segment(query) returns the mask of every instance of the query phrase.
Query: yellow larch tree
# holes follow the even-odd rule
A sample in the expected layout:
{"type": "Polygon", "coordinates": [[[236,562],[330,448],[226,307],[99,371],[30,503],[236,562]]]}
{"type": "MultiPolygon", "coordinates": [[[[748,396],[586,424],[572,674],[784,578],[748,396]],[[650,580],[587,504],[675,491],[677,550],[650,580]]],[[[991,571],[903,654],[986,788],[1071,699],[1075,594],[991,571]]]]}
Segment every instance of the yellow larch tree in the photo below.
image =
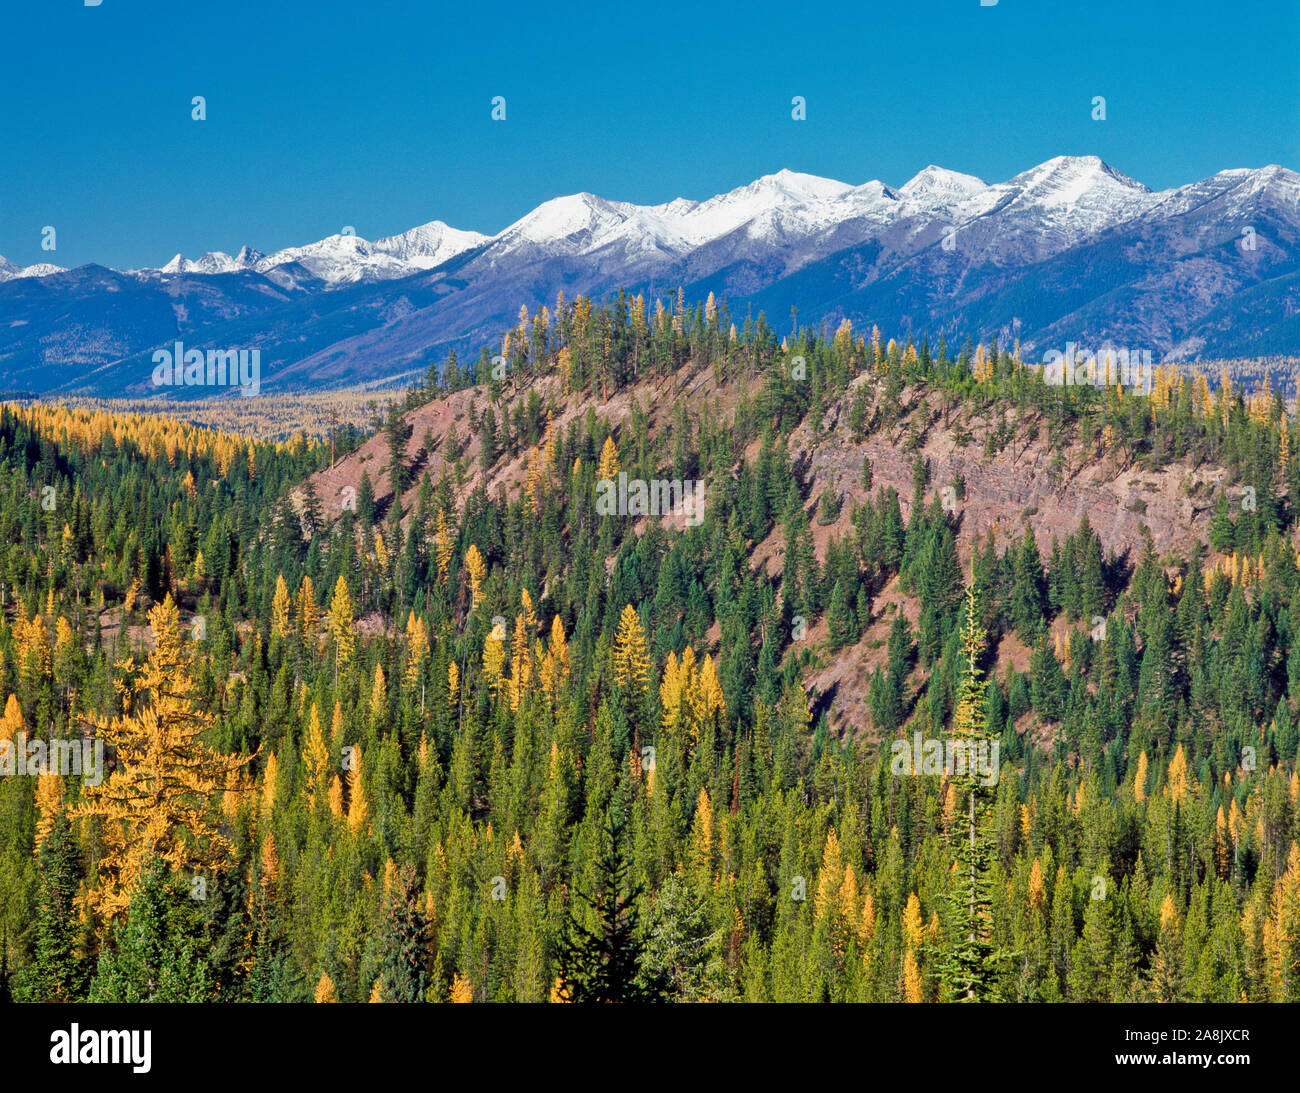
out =
{"type": "Polygon", "coordinates": [[[1139,803],[1145,802],[1147,798],[1146,785],[1148,770],[1148,761],[1145,751],[1140,754],[1136,766],[1134,784],[1134,799],[1139,803]]]}
{"type": "Polygon", "coordinates": [[[814,921],[820,921],[834,909],[844,877],[844,868],[838,838],[835,830],[832,826],[827,833],[814,901],[814,921]]]}
{"type": "Polygon", "coordinates": [[[408,641],[406,669],[404,675],[404,684],[411,689],[418,679],[430,649],[427,625],[412,610],[408,617],[406,629],[408,641]]]}
{"type": "Polygon", "coordinates": [[[339,777],[336,773],[331,780],[328,797],[330,812],[334,819],[342,819],[344,815],[343,806],[343,793],[342,784],[339,777]]]}
{"type": "Polygon", "coordinates": [[[296,614],[299,633],[307,648],[314,651],[317,647],[317,631],[320,620],[320,614],[316,601],[313,582],[309,576],[304,576],[298,593],[296,614]]]}
{"type": "Polygon", "coordinates": [[[303,759],[306,770],[305,794],[310,806],[314,807],[320,792],[324,789],[329,765],[329,752],[324,739],[317,706],[313,701],[310,711],[308,728],[303,747],[303,759]]]}
{"type": "Polygon", "coordinates": [[[470,579],[471,597],[471,609],[478,607],[481,596],[482,584],[486,574],[486,565],[476,545],[471,544],[465,553],[465,565],[470,579]]]}
{"type": "Polygon", "coordinates": [[[1174,804],[1180,804],[1184,802],[1189,792],[1189,777],[1186,756],[1182,745],[1180,743],[1168,768],[1168,780],[1166,790],[1174,804]]]}
{"type": "Polygon", "coordinates": [[[526,693],[532,679],[532,664],[524,613],[519,613],[516,618],[512,644],[510,692],[512,710],[517,710],[521,700],[526,693]]]}
{"type": "Polygon", "coordinates": [[[539,670],[539,678],[544,694],[553,701],[559,698],[561,689],[567,681],[571,670],[569,649],[562,621],[558,613],[553,620],[547,653],[539,670]]]}
{"type": "Polygon", "coordinates": [[[670,729],[679,716],[682,704],[683,690],[683,678],[675,652],[670,651],[661,676],[660,689],[660,696],[662,715],[662,723],[665,730],[670,729]]]}
{"type": "Polygon", "coordinates": [[[534,518],[540,518],[542,511],[542,479],[541,460],[538,452],[535,448],[530,454],[527,474],[524,489],[524,493],[529,502],[530,509],[534,518]]]}
{"type": "Polygon", "coordinates": [[[343,668],[349,663],[355,651],[354,621],[352,599],[347,583],[341,573],[336,582],[330,608],[329,632],[336,646],[336,667],[343,668]]]}
{"type": "Polygon", "coordinates": [[[497,626],[493,626],[489,631],[485,640],[483,654],[483,667],[484,673],[494,694],[499,697],[500,691],[503,684],[503,667],[505,659],[504,648],[504,642],[499,634],[497,626]]]}
{"type": "Polygon", "coordinates": [[[908,948],[904,961],[904,1002],[915,1004],[922,1002],[922,981],[914,950],[908,948]]]}
{"type": "Polygon", "coordinates": [[[34,844],[34,851],[38,855],[57,818],[63,812],[63,777],[56,773],[41,773],[37,775],[35,791],[35,803],[37,810],[36,830],[34,844]]]}
{"type": "Polygon", "coordinates": [[[445,585],[448,579],[450,563],[454,550],[454,537],[450,529],[445,512],[439,508],[436,519],[436,530],[433,538],[438,582],[445,585]]]}
{"type": "Polygon", "coordinates": [[[10,740],[14,738],[15,734],[26,728],[26,722],[16,695],[10,693],[6,701],[3,715],[0,719],[0,740],[10,740]]]}
{"type": "Polygon", "coordinates": [[[269,828],[277,797],[278,779],[278,762],[276,753],[272,752],[267,761],[263,774],[263,780],[259,810],[260,823],[263,828],[269,828]]]}
{"type": "Polygon", "coordinates": [[[1027,899],[1029,908],[1041,914],[1046,910],[1046,900],[1045,881],[1040,860],[1036,856],[1032,863],[1028,883],[1027,899]]]}
{"type": "Polygon", "coordinates": [[[643,696],[648,683],[649,653],[647,638],[636,611],[629,603],[622,612],[616,634],[612,659],[616,681],[635,697],[643,696]]]}
{"type": "Polygon", "coordinates": [[[712,874],[714,842],[714,815],[710,799],[706,788],[702,787],[698,794],[692,826],[692,862],[700,877],[708,879],[712,874]]]}
{"type": "Polygon", "coordinates": [[[694,725],[692,731],[693,736],[698,736],[698,726],[708,722],[714,718],[725,719],[727,711],[725,699],[715,665],[710,654],[706,654],[699,673],[698,687],[694,688],[691,696],[693,708],[694,725]]]}
{"type": "Polygon", "coordinates": [[[372,721],[380,723],[387,711],[387,688],[386,679],[381,663],[376,663],[370,698],[370,713],[372,721]]]}
{"type": "Polygon", "coordinates": [[[272,604],[272,635],[287,638],[292,629],[290,594],[282,573],[277,578],[272,604]]]}
{"type": "Polygon", "coordinates": [[[906,903],[902,919],[903,933],[907,946],[911,949],[915,949],[921,945],[924,935],[924,925],[919,900],[916,893],[912,891],[906,903]]]}
{"type": "Polygon", "coordinates": [[[369,817],[369,809],[362,779],[362,765],[363,761],[361,745],[357,744],[354,748],[351,760],[351,765],[347,773],[348,803],[348,825],[354,831],[360,831],[366,824],[369,817]]]}
{"type": "Polygon", "coordinates": [[[148,613],[155,643],[135,683],[128,707],[118,717],[95,719],[96,735],[115,752],[117,767],[100,786],[83,785],[83,800],[73,814],[99,822],[106,853],[100,864],[101,883],[90,891],[91,905],[109,917],[124,911],[134,884],[150,855],[157,855],[172,866],[215,871],[223,867],[232,849],[211,818],[214,796],[250,757],[221,755],[202,740],[213,719],[195,704],[188,655],[180,630],[178,609],[169,595],[148,613]]]}
{"type": "Polygon", "coordinates": [[[607,436],[602,448],[598,464],[597,475],[598,480],[612,480],[617,478],[620,470],[620,463],[617,447],[612,436],[607,436]]]}

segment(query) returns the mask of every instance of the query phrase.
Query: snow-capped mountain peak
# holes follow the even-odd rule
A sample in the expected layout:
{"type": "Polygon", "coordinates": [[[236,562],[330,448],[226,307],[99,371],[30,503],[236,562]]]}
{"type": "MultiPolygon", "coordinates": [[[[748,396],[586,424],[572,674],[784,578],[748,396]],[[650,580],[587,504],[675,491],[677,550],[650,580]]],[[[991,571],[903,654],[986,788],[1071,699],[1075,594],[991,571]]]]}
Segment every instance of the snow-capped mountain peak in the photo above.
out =
{"type": "Polygon", "coordinates": [[[799,200],[824,200],[839,197],[853,189],[852,185],[819,176],[796,172],[784,168],[776,172],[761,177],[742,189],[758,191],[775,191],[799,200]]]}
{"type": "Polygon", "coordinates": [[[416,268],[432,268],[467,250],[486,242],[489,237],[476,232],[454,229],[438,219],[400,234],[376,240],[373,246],[375,251],[387,254],[404,261],[416,268]]]}
{"type": "Polygon", "coordinates": [[[942,168],[935,165],[928,165],[901,187],[898,192],[906,198],[939,202],[959,201],[987,189],[987,183],[974,176],[942,168]]]}
{"type": "Polygon", "coordinates": [[[1149,195],[1152,191],[1140,182],[1118,171],[1096,156],[1063,156],[1052,158],[1010,179],[1003,185],[1031,195],[1044,204],[1068,204],[1079,200],[1093,192],[1116,194],[1127,192],[1132,194],[1149,195]]]}
{"type": "MultiPolygon", "coordinates": [[[[583,257],[629,278],[715,245],[736,259],[779,245],[790,269],[823,254],[889,231],[895,220],[904,226],[899,239],[934,238],[927,226],[935,220],[951,226],[960,240],[970,227],[972,244],[1018,260],[1045,257],[1094,233],[1141,216],[1168,216],[1220,198],[1244,203],[1261,191],[1278,204],[1300,204],[1300,175],[1280,167],[1225,171],[1197,183],[1158,194],[1094,156],[1056,156],[997,185],[931,163],[897,189],[875,180],[856,185],[784,168],[702,201],[681,197],[656,205],[636,205],[582,192],[550,198],[493,236],[457,229],[437,220],[373,241],[343,232],[266,255],[245,245],[235,256],[216,250],[191,260],[178,253],[160,269],[131,271],[145,277],[231,273],[248,270],[306,286],[380,282],[434,269],[467,252],[481,251],[486,267],[583,257]],[[1017,249],[1006,243],[1012,236],[1030,240],[1017,249]]],[[[0,258],[0,281],[60,271],[48,265],[21,268],[0,258]]]]}
{"type": "Polygon", "coordinates": [[[39,263],[25,267],[20,267],[0,255],[0,283],[23,278],[38,278],[57,273],[67,272],[65,268],[49,263],[39,263]]]}
{"type": "Polygon", "coordinates": [[[594,233],[622,222],[626,215],[625,209],[636,208],[604,200],[591,193],[585,192],[553,198],[543,203],[500,233],[495,239],[509,239],[513,237],[532,243],[561,241],[582,233],[594,233]]]}

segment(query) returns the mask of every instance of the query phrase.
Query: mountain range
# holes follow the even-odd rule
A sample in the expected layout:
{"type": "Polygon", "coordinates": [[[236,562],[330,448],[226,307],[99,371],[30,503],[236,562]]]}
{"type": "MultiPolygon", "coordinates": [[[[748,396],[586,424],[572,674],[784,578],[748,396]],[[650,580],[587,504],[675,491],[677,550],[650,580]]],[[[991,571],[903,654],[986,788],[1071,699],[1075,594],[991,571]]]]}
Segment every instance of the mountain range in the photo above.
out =
{"type": "Polygon", "coordinates": [[[1019,339],[1026,360],[1069,343],[1148,349],[1156,361],[1300,353],[1300,174],[1278,166],[1222,171],[1198,182],[1157,193],[1093,156],[1060,156],[997,184],[931,165],[897,189],[876,180],[857,186],[784,169],[709,200],[638,206],[583,193],[551,199],[492,237],[436,221],[373,242],[347,233],[265,255],[245,246],[234,256],[217,251],[150,269],[18,267],[0,257],[0,383],[13,390],[136,396],[160,393],[151,385],[152,352],[182,339],[188,348],[260,348],[263,391],[400,381],[447,352],[497,340],[520,312],[582,293],[600,297],[621,289],[666,297],[681,288],[687,299],[725,298],[737,323],[762,310],[776,329],[787,330],[793,307],[801,324],[875,323],[889,336],[1019,339]]]}

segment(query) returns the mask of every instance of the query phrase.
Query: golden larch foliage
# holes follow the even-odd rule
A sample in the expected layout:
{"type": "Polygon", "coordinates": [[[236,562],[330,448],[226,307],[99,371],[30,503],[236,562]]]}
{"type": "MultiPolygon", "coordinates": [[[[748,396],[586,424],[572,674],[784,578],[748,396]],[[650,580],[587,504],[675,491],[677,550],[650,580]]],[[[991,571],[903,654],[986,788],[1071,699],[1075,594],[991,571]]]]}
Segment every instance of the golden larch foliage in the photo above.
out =
{"type": "Polygon", "coordinates": [[[1168,768],[1168,778],[1166,791],[1174,804],[1180,804],[1186,799],[1189,787],[1186,755],[1183,747],[1180,743],[1168,768]]]}
{"type": "Polygon", "coordinates": [[[907,901],[902,918],[903,935],[909,949],[915,949],[921,945],[924,934],[924,927],[919,900],[915,892],[911,892],[907,901]]]}
{"type": "Polygon", "coordinates": [[[1160,924],[1162,929],[1177,925],[1177,910],[1173,898],[1171,894],[1166,894],[1161,906],[1160,917],[1160,924]]]}
{"type": "Polygon", "coordinates": [[[377,720],[383,716],[387,709],[387,690],[386,679],[381,663],[376,663],[370,698],[370,712],[372,719],[377,720]]]}
{"type": "Polygon", "coordinates": [[[857,931],[860,944],[864,946],[874,937],[876,922],[876,913],[874,897],[871,889],[866,889],[861,909],[857,919],[857,931]]]}
{"type": "Polygon", "coordinates": [[[351,594],[345,579],[341,573],[337,580],[331,601],[329,627],[330,634],[335,643],[338,667],[343,668],[349,663],[355,651],[355,626],[351,594]]]}
{"type": "Polygon", "coordinates": [[[6,701],[3,715],[0,719],[0,740],[11,740],[17,732],[26,728],[26,722],[16,695],[10,693],[6,701]]]}
{"type": "Polygon", "coordinates": [[[436,530],[434,536],[435,559],[437,570],[437,578],[440,584],[446,584],[449,574],[450,563],[454,549],[454,537],[448,524],[445,512],[439,508],[436,519],[436,530]]]}
{"type": "Polygon", "coordinates": [[[348,825],[354,831],[359,831],[365,827],[369,817],[369,809],[362,778],[362,750],[359,744],[354,747],[351,766],[347,773],[348,803],[348,825]]]}
{"type": "Polygon", "coordinates": [[[211,817],[215,794],[226,784],[228,776],[249,761],[249,757],[221,755],[202,740],[214,720],[194,703],[188,653],[181,638],[177,608],[169,595],[148,613],[156,644],[142,668],[129,710],[111,719],[95,719],[96,735],[115,751],[117,767],[100,786],[83,786],[84,798],[74,814],[99,821],[106,852],[100,866],[101,884],[91,891],[91,904],[112,917],[124,911],[132,888],[150,854],[156,854],[172,866],[217,871],[225,865],[232,848],[211,817]]]}
{"type": "Polygon", "coordinates": [[[470,579],[471,597],[471,608],[477,608],[481,595],[482,584],[486,573],[486,565],[476,545],[471,544],[465,554],[465,565],[470,579]]]}
{"type": "Polygon", "coordinates": [[[309,576],[304,576],[297,597],[297,618],[299,634],[309,650],[317,649],[317,632],[320,620],[320,613],[316,602],[313,582],[309,576]]]}
{"type": "Polygon", "coordinates": [[[913,950],[909,948],[904,959],[904,999],[906,1003],[920,1003],[922,999],[922,981],[917,961],[913,950]]]}
{"type": "Polygon", "coordinates": [[[725,699],[711,654],[706,654],[700,670],[698,697],[696,704],[696,714],[699,721],[703,722],[714,718],[725,719],[727,712],[725,699]]]}
{"type": "Polygon", "coordinates": [[[532,679],[532,664],[528,641],[528,632],[523,613],[519,613],[516,618],[512,642],[510,696],[512,710],[517,709],[522,698],[527,691],[532,679]]]}
{"type": "Polygon", "coordinates": [[[711,868],[713,855],[713,832],[714,826],[713,811],[707,790],[702,787],[698,795],[692,827],[693,854],[696,865],[707,872],[711,868]]]}
{"type": "Polygon", "coordinates": [[[495,696],[499,697],[503,682],[503,669],[505,658],[504,643],[498,632],[498,627],[493,626],[489,631],[485,639],[483,654],[483,667],[484,673],[495,696]]]}
{"type": "Polygon", "coordinates": [[[662,722],[665,729],[669,729],[677,719],[681,710],[684,684],[683,676],[679,668],[676,652],[670,651],[661,676],[660,689],[660,696],[662,715],[662,722]]]}
{"type": "Polygon", "coordinates": [[[334,983],[327,973],[322,973],[315,989],[314,999],[315,1003],[337,1003],[338,999],[336,993],[334,983]]]}
{"type": "Polygon", "coordinates": [[[571,670],[569,649],[561,617],[557,614],[553,619],[547,653],[540,670],[540,679],[544,693],[552,700],[558,699],[561,690],[567,681],[571,670]]]}
{"type": "Polygon", "coordinates": [[[1041,912],[1045,909],[1046,903],[1045,883],[1040,860],[1036,857],[1032,863],[1028,883],[1028,904],[1031,909],[1041,912]]]}
{"type": "Polygon", "coordinates": [[[290,594],[283,576],[278,574],[272,604],[272,635],[284,638],[288,636],[292,628],[290,594]]]}
{"type": "Polygon", "coordinates": [[[542,511],[542,473],[540,456],[537,450],[533,450],[530,454],[524,490],[525,495],[529,502],[529,507],[534,518],[540,518],[542,511]]]}
{"type": "Polygon", "coordinates": [[[636,697],[643,696],[648,683],[649,661],[648,642],[636,610],[628,603],[622,612],[616,634],[612,658],[615,677],[620,686],[624,686],[636,697]]]}
{"type": "Polygon", "coordinates": [[[329,754],[325,741],[316,704],[313,702],[310,709],[308,729],[303,748],[303,759],[306,770],[305,793],[309,804],[314,806],[320,792],[325,786],[325,781],[328,774],[329,754]]]}
{"type": "Polygon", "coordinates": [[[278,772],[278,762],[276,753],[272,752],[269,757],[263,773],[263,782],[259,813],[261,823],[264,828],[269,826],[270,818],[273,812],[277,794],[278,772]]]}
{"type": "Polygon", "coordinates": [[[408,642],[407,647],[407,666],[404,675],[404,683],[409,688],[414,687],[429,651],[430,645],[427,624],[412,611],[408,615],[406,630],[408,642]]]}
{"type": "Polygon", "coordinates": [[[617,447],[611,435],[605,441],[600,455],[596,478],[600,480],[609,480],[616,479],[620,470],[620,462],[617,447]]]}
{"type": "Polygon", "coordinates": [[[56,820],[63,810],[63,779],[58,773],[41,773],[36,777],[35,796],[35,804],[38,812],[34,845],[34,850],[38,855],[56,820]]]}
{"type": "Polygon", "coordinates": [[[335,819],[343,819],[343,795],[342,784],[339,777],[336,773],[332,778],[329,790],[329,806],[331,814],[335,819]]]}
{"type": "Polygon", "coordinates": [[[839,842],[835,829],[831,827],[827,832],[814,900],[814,921],[821,921],[834,907],[843,879],[843,866],[839,842]]]}

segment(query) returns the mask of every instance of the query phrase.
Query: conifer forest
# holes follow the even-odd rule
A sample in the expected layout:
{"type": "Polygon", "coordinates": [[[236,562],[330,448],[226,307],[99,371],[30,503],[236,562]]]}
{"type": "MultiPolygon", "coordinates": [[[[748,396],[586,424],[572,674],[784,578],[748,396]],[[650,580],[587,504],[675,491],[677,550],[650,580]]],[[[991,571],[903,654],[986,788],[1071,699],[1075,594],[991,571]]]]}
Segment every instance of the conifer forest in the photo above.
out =
{"type": "Polygon", "coordinates": [[[1052,385],[1009,344],[919,339],[844,321],[831,336],[730,312],[725,301],[619,294],[606,304],[581,295],[520,315],[499,346],[438,362],[364,422],[259,438],[178,416],[20,399],[0,407],[0,763],[0,848],[0,987],[13,1001],[198,1002],[1292,1002],[1300,1000],[1300,447],[1292,442],[1295,401],[1262,377],[1158,367],[1147,393],[1116,384],[1052,385]],[[1039,501],[1006,486],[1027,468],[1039,501]],[[1105,502],[1096,481],[1126,483],[1127,495],[1105,502]]]}

